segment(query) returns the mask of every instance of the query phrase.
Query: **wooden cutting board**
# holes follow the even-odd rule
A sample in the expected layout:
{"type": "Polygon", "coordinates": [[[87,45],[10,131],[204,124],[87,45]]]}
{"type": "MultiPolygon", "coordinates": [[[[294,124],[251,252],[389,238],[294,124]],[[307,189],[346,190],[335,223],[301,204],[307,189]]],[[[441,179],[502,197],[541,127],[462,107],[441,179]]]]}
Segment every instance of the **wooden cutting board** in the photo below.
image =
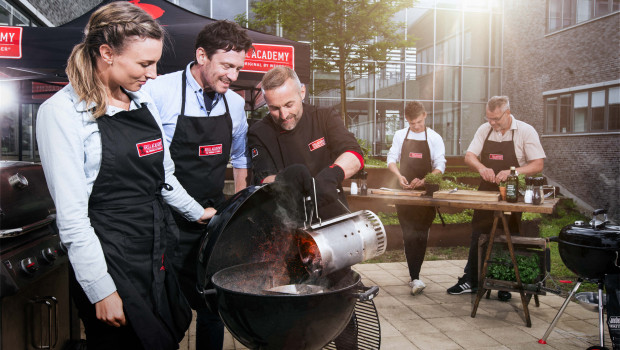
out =
{"type": "Polygon", "coordinates": [[[453,199],[462,200],[467,200],[487,202],[495,202],[499,201],[500,193],[496,191],[483,191],[463,190],[459,190],[455,192],[449,194],[449,190],[441,190],[433,193],[433,198],[453,199]]]}
{"type": "Polygon", "coordinates": [[[426,192],[422,190],[401,190],[393,189],[395,190],[381,189],[371,189],[369,190],[371,194],[387,195],[406,196],[412,196],[417,197],[422,196],[426,192]]]}

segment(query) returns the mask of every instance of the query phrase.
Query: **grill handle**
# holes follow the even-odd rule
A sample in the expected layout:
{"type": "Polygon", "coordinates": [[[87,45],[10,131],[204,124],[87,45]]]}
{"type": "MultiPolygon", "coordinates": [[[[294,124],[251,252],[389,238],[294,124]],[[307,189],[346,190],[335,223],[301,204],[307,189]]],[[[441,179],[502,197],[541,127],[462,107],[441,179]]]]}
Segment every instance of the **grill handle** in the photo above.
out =
{"type": "Polygon", "coordinates": [[[362,286],[361,288],[362,292],[360,293],[353,293],[352,295],[360,301],[368,301],[373,299],[378,295],[379,291],[379,287],[377,286],[365,287],[367,286],[362,286]]]}

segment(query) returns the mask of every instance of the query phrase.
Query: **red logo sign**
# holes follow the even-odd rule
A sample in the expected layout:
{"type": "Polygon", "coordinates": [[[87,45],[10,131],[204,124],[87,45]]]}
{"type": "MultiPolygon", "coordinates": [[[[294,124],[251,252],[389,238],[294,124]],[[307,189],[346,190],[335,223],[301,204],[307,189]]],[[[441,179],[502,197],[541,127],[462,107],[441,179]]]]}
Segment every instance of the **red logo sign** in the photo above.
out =
{"type": "Polygon", "coordinates": [[[0,29],[0,58],[21,59],[22,57],[22,47],[21,43],[22,39],[22,32],[23,28],[19,27],[14,27],[2,26],[0,29]]]}
{"type": "Polygon", "coordinates": [[[272,68],[278,66],[286,66],[294,69],[294,46],[282,45],[262,44],[254,43],[253,45],[254,49],[250,49],[247,53],[242,71],[263,73],[266,72],[272,68]]]}
{"type": "Polygon", "coordinates": [[[409,154],[409,158],[413,158],[422,159],[423,157],[422,153],[418,153],[410,152],[409,154]]]}
{"type": "Polygon", "coordinates": [[[163,15],[165,11],[161,8],[155,5],[147,4],[140,3],[141,0],[130,0],[129,2],[141,8],[155,19],[159,18],[163,15]]]}
{"type": "Polygon", "coordinates": [[[161,137],[160,139],[149,141],[144,142],[136,144],[138,152],[138,155],[141,157],[150,155],[155,153],[162,152],[164,148],[163,145],[161,137]]]}
{"type": "Polygon", "coordinates": [[[503,160],[503,155],[501,154],[490,154],[489,157],[490,160],[501,160],[499,161],[503,160]]]}
{"type": "Polygon", "coordinates": [[[216,145],[212,145],[200,146],[199,149],[199,156],[209,156],[213,155],[222,154],[223,149],[222,144],[218,144],[216,145]]]}
{"type": "Polygon", "coordinates": [[[308,145],[311,152],[326,145],[326,141],[325,141],[324,137],[321,138],[316,140],[312,142],[308,145]]]}

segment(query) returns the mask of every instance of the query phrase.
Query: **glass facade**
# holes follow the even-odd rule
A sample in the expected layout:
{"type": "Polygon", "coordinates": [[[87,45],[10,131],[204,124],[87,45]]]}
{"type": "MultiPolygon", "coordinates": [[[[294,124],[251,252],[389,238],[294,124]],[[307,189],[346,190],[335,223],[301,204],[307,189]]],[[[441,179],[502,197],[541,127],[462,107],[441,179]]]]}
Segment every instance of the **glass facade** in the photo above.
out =
{"type": "MultiPolygon", "coordinates": [[[[417,100],[423,102],[428,113],[427,125],[441,134],[444,139],[447,155],[463,155],[479,125],[484,122],[486,101],[492,96],[501,94],[502,11],[499,1],[439,1],[416,1],[414,6],[396,16],[395,21],[403,24],[402,35],[416,38],[415,47],[391,52],[389,62],[374,62],[376,69],[365,74],[347,76],[347,126],[359,138],[371,145],[374,156],[385,156],[390,148],[394,131],[405,127],[404,108],[408,101],[417,100]]],[[[310,102],[318,106],[339,108],[338,74],[315,71],[313,75],[310,102]]]]}

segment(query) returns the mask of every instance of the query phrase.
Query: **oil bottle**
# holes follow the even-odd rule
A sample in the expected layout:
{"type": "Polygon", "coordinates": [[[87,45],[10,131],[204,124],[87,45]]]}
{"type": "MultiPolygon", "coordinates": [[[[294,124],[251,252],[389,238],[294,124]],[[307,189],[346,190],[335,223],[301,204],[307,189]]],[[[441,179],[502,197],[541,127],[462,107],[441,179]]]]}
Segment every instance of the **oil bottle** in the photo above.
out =
{"type": "Polygon", "coordinates": [[[507,178],[506,183],[506,202],[516,203],[518,200],[518,183],[519,183],[517,174],[516,173],[516,169],[513,165],[510,168],[510,174],[507,178]]]}

